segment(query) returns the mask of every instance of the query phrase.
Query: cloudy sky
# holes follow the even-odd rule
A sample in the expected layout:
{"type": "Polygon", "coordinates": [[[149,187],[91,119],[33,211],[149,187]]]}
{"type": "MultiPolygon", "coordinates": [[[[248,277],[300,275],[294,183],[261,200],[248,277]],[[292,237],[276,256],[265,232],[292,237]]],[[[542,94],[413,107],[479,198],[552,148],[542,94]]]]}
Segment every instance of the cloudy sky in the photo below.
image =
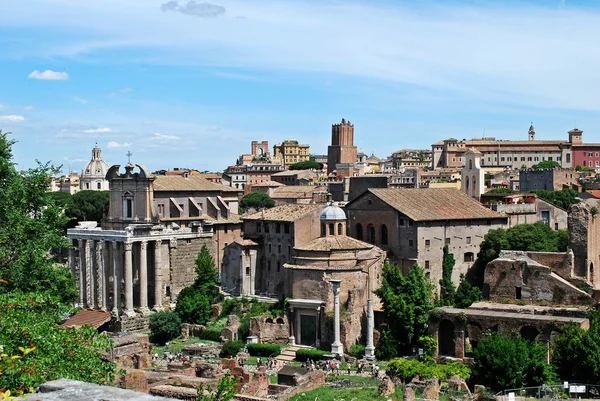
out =
{"type": "Polygon", "coordinates": [[[428,148],[434,142],[448,137],[469,138],[485,135],[511,139],[526,139],[529,124],[533,120],[539,139],[567,139],[567,131],[575,126],[584,130],[584,142],[600,142],[600,6],[595,1],[520,1],[280,0],[157,1],[153,0],[0,0],[0,129],[11,132],[16,140],[15,157],[21,167],[32,167],[37,159],[64,165],[64,171],[81,169],[91,155],[91,149],[98,141],[109,164],[125,164],[128,149],[134,154],[132,160],[153,169],[183,167],[217,171],[233,163],[238,155],[249,151],[251,140],[268,140],[271,145],[289,137],[311,145],[312,153],[325,153],[330,136],[330,125],[343,117],[355,123],[355,141],[360,150],[383,157],[400,148],[428,148]]]}

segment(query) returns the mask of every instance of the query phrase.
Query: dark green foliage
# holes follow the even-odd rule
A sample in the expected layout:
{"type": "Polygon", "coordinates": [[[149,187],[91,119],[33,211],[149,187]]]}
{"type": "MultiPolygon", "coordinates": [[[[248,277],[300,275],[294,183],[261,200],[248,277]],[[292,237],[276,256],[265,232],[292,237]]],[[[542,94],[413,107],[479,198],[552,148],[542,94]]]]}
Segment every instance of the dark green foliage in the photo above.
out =
{"type": "Polygon", "coordinates": [[[58,327],[60,315],[69,309],[59,302],[59,298],[46,294],[13,292],[15,293],[0,295],[0,343],[4,348],[2,353],[13,355],[20,354],[19,348],[36,348],[24,357],[14,360],[10,367],[0,374],[0,388],[9,389],[14,393],[27,390],[31,387],[36,387],[46,381],[65,378],[101,384],[108,384],[114,379],[115,365],[104,360],[103,354],[111,348],[111,337],[98,334],[97,330],[88,326],[76,329],[66,329],[58,327]]]}
{"type": "Polygon", "coordinates": [[[233,340],[235,341],[227,340],[223,345],[220,353],[219,356],[223,358],[229,358],[237,355],[242,348],[244,347],[244,343],[243,342],[238,340],[233,340]]]}
{"type": "Polygon", "coordinates": [[[398,343],[390,331],[386,329],[381,331],[379,343],[375,350],[376,357],[380,360],[388,360],[397,357],[399,354],[399,348],[398,343]]]}
{"type": "Polygon", "coordinates": [[[308,359],[315,360],[320,360],[324,359],[324,356],[330,354],[330,352],[321,350],[313,349],[306,349],[302,348],[296,351],[296,360],[300,362],[304,362],[308,359]]]}
{"type": "Polygon", "coordinates": [[[448,246],[444,246],[443,250],[442,273],[442,278],[439,282],[440,286],[440,298],[438,302],[439,306],[449,306],[453,305],[455,301],[454,299],[456,290],[452,281],[453,268],[455,264],[455,260],[453,254],[449,253],[448,246]]]}
{"type": "Polygon", "coordinates": [[[365,346],[361,344],[355,344],[350,347],[348,354],[356,358],[363,358],[365,354],[365,346]]]}
{"type": "Polygon", "coordinates": [[[387,323],[392,336],[396,341],[399,354],[415,344],[419,337],[426,334],[426,327],[429,312],[433,307],[433,285],[425,275],[423,270],[416,263],[405,276],[398,267],[386,261],[383,268],[383,280],[382,285],[376,292],[382,301],[387,323]]]}
{"type": "Polygon", "coordinates": [[[417,375],[422,379],[430,378],[434,376],[443,380],[452,376],[459,376],[467,381],[471,375],[471,371],[468,365],[455,362],[449,362],[445,364],[437,364],[432,361],[422,362],[416,359],[397,358],[390,361],[387,365],[386,370],[386,374],[393,378],[396,377],[407,383],[411,381],[417,375]]]}
{"type": "Polygon", "coordinates": [[[576,171],[594,171],[594,169],[590,167],[582,167],[581,165],[577,165],[575,168],[576,171]]]}
{"type": "Polygon", "coordinates": [[[486,192],[488,194],[509,194],[514,193],[514,190],[513,190],[509,188],[494,188],[486,192]]]}
{"type": "Polygon", "coordinates": [[[207,246],[203,245],[196,259],[196,271],[197,277],[194,283],[194,287],[205,293],[213,291],[218,283],[218,273],[215,267],[215,261],[207,246]]]}
{"type": "Polygon", "coordinates": [[[545,169],[549,169],[560,168],[561,166],[558,162],[550,160],[546,160],[532,166],[532,169],[538,170],[545,169]]]}
{"type": "Polygon", "coordinates": [[[422,336],[419,340],[418,344],[423,350],[423,360],[433,360],[434,355],[438,348],[437,341],[433,337],[428,335],[429,336],[422,336]]]}
{"type": "Polygon", "coordinates": [[[181,332],[181,321],[179,317],[175,312],[163,311],[152,314],[150,318],[149,326],[151,333],[151,342],[158,344],[165,344],[166,342],[179,336],[181,332]]]}
{"type": "Polygon", "coordinates": [[[205,340],[213,341],[217,342],[221,341],[221,329],[211,328],[213,327],[207,327],[204,331],[200,333],[199,338],[205,340]]]}
{"type": "Polygon", "coordinates": [[[498,257],[500,250],[513,250],[547,252],[566,252],[568,247],[569,241],[568,231],[564,230],[554,231],[547,225],[542,222],[538,222],[534,224],[521,224],[513,227],[507,230],[503,229],[497,229],[491,230],[485,235],[484,240],[481,244],[477,259],[472,272],[475,276],[470,280],[480,286],[483,284],[483,273],[486,266],[489,262],[498,257]]]}
{"type": "Polygon", "coordinates": [[[597,308],[589,314],[590,324],[590,329],[586,331],[579,327],[572,325],[563,328],[562,333],[553,338],[552,349],[552,362],[556,369],[560,378],[565,380],[596,383],[600,381],[600,312],[597,308]]]}
{"type": "Polygon", "coordinates": [[[204,325],[210,319],[211,311],[211,300],[205,293],[198,291],[195,287],[191,286],[183,289],[178,296],[175,311],[183,322],[195,324],[200,324],[204,325]]]}
{"type": "Polygon", "coordinates": [[[197,394],[196,401],[230,401],[234,397],[237,392],[237,379],[228,372],[228,373],[219,380],[217,387],[215,391],[211,391],[208,387],[206,389],[203,384],[199,384],[197,388],[197,394]],[[205,395],[205,391],[209,393],[205,395]]]}
{"type": "Polygon", "coordinates": [[[579,194],[576,190],[572,189],[564,189],[559,191],[541,190],[531,191],[532,193],[537,195],[540,198],[560,208],[567,210],[569,209],[569,207],[575,203],[575,198],[579,196],[579,194]]]}
{"type": "Polygon", "coordinates": [[[272,356],[274,357],[280,354],[281,350],[281,346],[277,344],[257,343],[252,343],[247,345],[248,353],[252,356],[258,356],[267,357],[272,356]]]}
{"type": "Polygon", "coordinates": [[[303,161],[295,163],[289,166],[289,170],[302,170],[315,169],[319,170],[323,169],[323,165],[324,164],[313,161],[303,161]]]}
{"type": "Polygon", "coordinates": [[[267,208],[271,208],[275,206],[275,202],[271,198],[269,195],[263,192],[251,192],[243,197],[240,201],[240,207],[245,210],[249,208],[260,209],[267,208]]]}
{"type": "Polygon", "coordinates": [[[458,308],[467,308],[473,304],[474,302],[478,302],[481,298],[481,290],[477,287],[470,284],[463,273],[460,276],[460,282],[455,294],[454,299],[454,306],[458,308]]]}
{"type": "Polygon", "coordinates": [[[22,172],[17,171],[12,160],[12,148],[14,141],[8,140],[7,135],[0,132],[0,219],[2,226],[0,230],[0,276],[9,283],[0,287],[0,294],[20,290],[26,292],[47,292],[61,297],[62,302],[73,303],[77,297],[75,282],[69,270],[56,262],[60,262],[48,251],[68,246],[63,230],[67,220],[61,208],[54,203],[48,189],[57,169],[50,165],[38,163],[38,167],[22,172]]]}
{"type": "Polygon", "coordinates": [[[77,193],[72,196],[72,200],[66,210],[67,216],[72,219],[69,225],[73,227],[80,221],[97,221],[99,224],[108,212],[110,199],[110,195],[109,191],[99,191],[85,190],[77,193]]]}
{"type": "Polygon", "coordinates": [[[547,364],[547,348],[536,341],[529,341],[520,337],[505,337],[495,332],[490,336],[482,338],[474,350],[475,364],[475,369],[481,384],[491,387],[494,391],[529,386],[538,386],[550,382],[554,377],[552,366],[547,364]]]}

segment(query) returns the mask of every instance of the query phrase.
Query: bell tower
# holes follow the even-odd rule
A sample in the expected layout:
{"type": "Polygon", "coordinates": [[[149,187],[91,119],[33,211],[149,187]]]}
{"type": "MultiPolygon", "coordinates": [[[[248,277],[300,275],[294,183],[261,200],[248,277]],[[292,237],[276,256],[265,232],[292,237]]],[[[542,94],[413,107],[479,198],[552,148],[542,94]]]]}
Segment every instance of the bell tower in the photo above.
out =
{"type": "Polygon", "coordinates": [[[353,164],[357,162],[357,147],[353,144],[354,136],[354,125],[347,121],[343,118],[340,124],[332,124],[331,144],[328,148],[328,174],[335,170],[337,164],[353,164]]]}
{"type": "Polygon", "coordinates": [[[529,128],[528,133],[529,141],[534,141],[535,139],[535,130],[532,122],[529,128]]]}

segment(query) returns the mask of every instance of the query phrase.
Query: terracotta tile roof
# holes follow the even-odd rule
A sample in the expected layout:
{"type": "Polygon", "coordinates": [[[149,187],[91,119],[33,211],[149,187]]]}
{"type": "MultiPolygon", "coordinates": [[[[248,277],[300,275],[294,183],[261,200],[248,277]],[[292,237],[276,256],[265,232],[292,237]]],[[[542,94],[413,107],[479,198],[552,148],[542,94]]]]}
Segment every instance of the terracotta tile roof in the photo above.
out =
{"type": "Polygon", "coordinates": [[[273,181],[266,181],[258,184],[254,184],[251,186],[256,187],[278,187],[285,186],[285,184],[273,181]]]}
{"type": "Polygon", "coordinates": [[[600,190],[586,190],[585,193],[587,193],[596,198],[600,199],[600,190]]]}
{"type": "Polygon", "coordinates": [[[302,245],[296,246],[295,249],[303,251],[325,251],[348,250],[362,250],[375,248],[374,246],[359,240],[346,236],[330,236],[328,237],[320,237],[302,245]]]}
{"type": "Polygon", "coordinates": [[[393,208],[404,214],[414,221],[427,221],[450,220],[505,218],[503,216],[485,207],[480,203],[457,189],[445,188],[411,189],[406,188],[386,188],[382,189],[368,189],[371,193],[393,208]]]}
{"type": "Polygon", "coordinates": [[[237,189],[223,185],[214,183],[198,175],[193,175],[186,178],[179,176],[157,176],[154,182],[154,191],[160,192],[161,191],[209,191],[232,192],[243,192],[237,189]]]}
{"type": "Polygon", "coordinates": [[[85,309],[78,312],[60,326],[64,328],[78,327],[86,325],[90,325],[96,329],[98,328],[111,319],[111,313],[106,311],[96,310],[91,310],[85,309]]]}
{"type": "Polygon", "coordinates": [[[297,176],[299,180],[300,179],[303,179],[316,177],[317,173],[311,170],[286,170],[271,175],[271,177],[282,177],[297,176]]]}
{"type": "Polygon", "coordinates": [[[259,220],[292,222],[316,210],[321,210],[325,207],[322,205],[314,205],[292,204],[286,204],[278,206],[246,216],[242,216],[242,220],[259,220]]]}

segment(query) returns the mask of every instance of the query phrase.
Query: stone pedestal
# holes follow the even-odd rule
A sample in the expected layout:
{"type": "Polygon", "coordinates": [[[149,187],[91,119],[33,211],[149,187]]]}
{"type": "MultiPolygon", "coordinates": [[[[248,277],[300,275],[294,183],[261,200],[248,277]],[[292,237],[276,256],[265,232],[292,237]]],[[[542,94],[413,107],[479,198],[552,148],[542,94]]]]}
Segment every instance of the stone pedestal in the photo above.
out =
{"type": "Polygon", "coordinates": [[[339,297],[341,280],[330,280],[330,282],[333,286],[334,304],[334,341],[332,344],[332,354],[343,356],[343,346],[340,339],[340,302],[339,297]]]}
{"type": "Polygon", "coordinates": [[[373,303],[370,298],[367,303],[367,343],[365,349],[365,357],[367,360],[371,360],[375,359],[375,349],[373,341],[374,320],[373,303]]]}

